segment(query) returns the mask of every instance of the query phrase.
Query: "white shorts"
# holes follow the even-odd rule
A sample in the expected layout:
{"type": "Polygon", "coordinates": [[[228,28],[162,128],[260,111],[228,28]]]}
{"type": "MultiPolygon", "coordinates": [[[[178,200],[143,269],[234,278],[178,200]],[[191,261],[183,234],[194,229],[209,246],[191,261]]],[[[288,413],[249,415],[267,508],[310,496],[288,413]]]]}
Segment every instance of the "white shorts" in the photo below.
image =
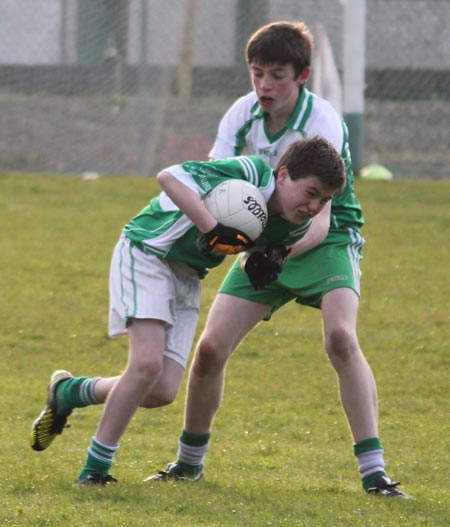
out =
{"type": "Polygon", "coordinates": [[[126,334],[127,323],[129,319],[156,319],[166,322],[167,332],[165,356],[174,360],[185,368],[188,362],[199,317],[201,289],[200,279],[195,271],[180,262],[170,262],[153,255],[145,253],[131,244],[129,239],[122,235],[115,247],[112,258],[110,272],[110,296],[109,335],[113,338],[126,334]]]}

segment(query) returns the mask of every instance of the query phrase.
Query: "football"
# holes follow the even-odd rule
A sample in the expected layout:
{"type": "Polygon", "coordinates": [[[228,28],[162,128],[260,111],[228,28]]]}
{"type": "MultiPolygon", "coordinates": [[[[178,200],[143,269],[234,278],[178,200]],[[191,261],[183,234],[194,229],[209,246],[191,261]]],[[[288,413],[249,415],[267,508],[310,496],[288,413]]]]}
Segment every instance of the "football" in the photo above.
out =
{"type": "Polygon", "coordinates": [[[204,203],[209,212],[221,223],[226,226],[238,229],[245,233],[252,241],[259,237],[266,225],[268,215],[266,202],[260,190],[246,180],[229,179],[215,187],[205,196],[204,203]]]}

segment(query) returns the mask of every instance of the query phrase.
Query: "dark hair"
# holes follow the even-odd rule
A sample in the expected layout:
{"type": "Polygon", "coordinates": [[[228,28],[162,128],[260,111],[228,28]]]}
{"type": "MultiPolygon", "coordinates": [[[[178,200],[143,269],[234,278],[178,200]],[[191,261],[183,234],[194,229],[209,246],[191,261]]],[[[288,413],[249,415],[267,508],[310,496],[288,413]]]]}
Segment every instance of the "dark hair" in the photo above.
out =
{"type": "Polygon", "coordinates": [[[318,136],[311,137],[298,140],[290,144],[278,161],[274,171],[276,176],[281,166],[285,166],[292,180],[302,179],[311,176],[317,177],[321,183],[328,187],[340,190],[345,186],[345,166],[342,157],[331,143],[322,137],[318,136]]]}
{"type": "Polygon", "coordinates": [[[263,65],[267,65],[277,63],[284,65],[289,64],[293,66],[296,76],[300,75],[305,68],[310,66],[312,53],[313,37],[308,28],[303,22],[286,22],[282,21],[268,24],[257,30],[250,38],[247,43],[246,50],[246,59],[248,64],[257,63],[263,65]]]}

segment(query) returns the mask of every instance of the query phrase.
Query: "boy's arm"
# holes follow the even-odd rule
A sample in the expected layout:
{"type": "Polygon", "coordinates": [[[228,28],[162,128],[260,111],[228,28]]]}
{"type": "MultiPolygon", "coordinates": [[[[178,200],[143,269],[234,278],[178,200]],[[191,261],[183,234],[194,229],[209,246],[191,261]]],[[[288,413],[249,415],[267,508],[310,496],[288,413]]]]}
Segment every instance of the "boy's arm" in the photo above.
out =
{"type": "Polygon", "coordinates": [[[211,215],[204,205],[199,195],[194,191],[182,183],[169,172],[162,170],[157,176],[157,181],[172,201],[183,211],[202,233],[210,232],[217,224],[217,220],[211,215]]]}
{"type": "Polygon", "coordinates": [[[331,208],[331,201],[327,203],[327,204],[319,214],[313,218],[312,223],[305,235],[292,246],[288,258],[304,253],[315,247],[324,241],[329,231],[331,208]]]}
{"type": "Polygon", "coordinates": [[[192,189],[185,185],[168,171],[163,170],[157,176],[158,183],[177,207],[190,219],[200,232],[205,235],[207,242],[207,248],[209,252],[219,255],[235,254],[252,247],[254,244],[247,235],[240,230],[225,226],[217,221],[206,208],[199,195],[192,189]]]}

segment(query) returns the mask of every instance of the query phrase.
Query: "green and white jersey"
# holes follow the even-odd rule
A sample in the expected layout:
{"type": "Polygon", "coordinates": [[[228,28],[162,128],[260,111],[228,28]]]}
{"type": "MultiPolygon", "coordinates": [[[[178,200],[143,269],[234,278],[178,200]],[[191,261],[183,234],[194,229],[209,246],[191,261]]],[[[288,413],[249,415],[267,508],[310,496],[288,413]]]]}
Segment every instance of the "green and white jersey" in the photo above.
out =
{"type": "MultiPolygon", "coordinates": [[[[148,205],[124,227],[125,236],[135,245],[145,252],[170,260],[180,261],[196,270],[202,278],[208,269],[219,265],[225,257],[209,254],[205,249],[205,239],[192,222],[163,191],[159,196],[152,199],[148,205]]],[[[258,156],[241,156],[209,162],[191,161],[169,167],[165,171],[169,172],[181,182],[200,196],[205,196],[210,190],[229,178],[247,180],[260,189],[267,202],[275,189],[275,179],[272,168],[258,156]]],[[[269,216],[267,225],[262,235],[257,241],[262,243],[274,241],[292,243],[304,235],[310,224],[310,220],[300,226],[291,224],[279,216],[269,216]]]]}
{"type": "Polygon", "coordinates": [[[353,190],[354,178],[348,142],[348,131],[345,123],[332,104],[312,93],[303,86],[297,104],[286,126],[273,136],[266,129],[263,111],[258,101],[256,93],[252,92],[237,100],[225,114],[220,123],[215,143],[209,154],[210,158],[217,159],[239,155],[245,152],[259,156],[274,168],[281,155],[292,142],[301,138],[319,135],[329,140],[341,154],[345,163],[347,183],[344,191],[332,200],[331,221],[330,228],[349,226],[359,228],[364,222],[360,205],[353,190]]]}

